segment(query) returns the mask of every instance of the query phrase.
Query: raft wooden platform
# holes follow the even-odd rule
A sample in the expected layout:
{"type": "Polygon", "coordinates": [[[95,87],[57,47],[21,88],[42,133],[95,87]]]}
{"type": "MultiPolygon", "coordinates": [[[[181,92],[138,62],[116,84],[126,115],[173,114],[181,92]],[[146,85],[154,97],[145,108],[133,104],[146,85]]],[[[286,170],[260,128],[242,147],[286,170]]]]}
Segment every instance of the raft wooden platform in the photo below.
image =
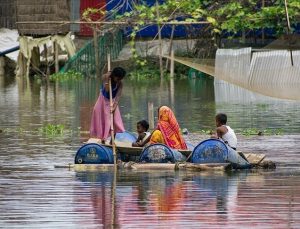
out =
{"type": "MultiPolygon", "coordinates": [[[[133,156],[139,156],[143,150],[143,147],[133,147],[131,142],[125,142],[115,141],[116,148],[118,152],[118,153],[133,156]]],[[[112,148],[112,145],[108,144],[108,142],[107,141],[104,145],[101,141],[101,139],[93,138],[91,138],[86,142],[83,143],[97,143],[97,144],[112,148]]],[[[177,150],[180,152],[185,156],[187,157],[190,155],[192,151],[190,150],[177,150]]]]}
{"type": "MultiPolygon", "coordinates": [[[[118,163],[118,169],[139,170],[143,171],[146,170],[155,170],[159,171],[172,170],[179,170],[200,171],[224,171],[230,168],[230,164],[228,163],[205,164],[182,163],[144,163],[126,162],[118,163]]],[[[65,165],[54,165],[54,168],[59,169],[67,169],[77,171],[107,171],[115,169],[113,164],[70,164],[65,165]]]]}
{"type": "Polygon", "coordinates": [[[54,168],[59,169],[67,169],[77,171],[107,171],[114,170],[114,164],[74,164],[68,163],[70,164],[62,165],[54,165],[54,168]]]}

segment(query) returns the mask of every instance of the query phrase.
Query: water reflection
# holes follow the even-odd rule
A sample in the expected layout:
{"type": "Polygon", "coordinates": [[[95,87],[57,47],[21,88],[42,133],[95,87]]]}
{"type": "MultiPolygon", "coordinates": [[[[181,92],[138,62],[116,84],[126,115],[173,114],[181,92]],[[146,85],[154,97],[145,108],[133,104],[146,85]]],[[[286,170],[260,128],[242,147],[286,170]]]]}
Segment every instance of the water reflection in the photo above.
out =
{"type": "Polygon", "coordinates": [[[85,193],[80,201],[89,202],[92,208],[96,222],[108,226],[112,221],[112,217],[116,217],[114,227],[136,228],[145,227],[164,227],[179,228],[183,226],[196,229],[199,225],[207,227],[223,227],[228,228],[239,227],[241,222],[244,227],[259,228],[263,225],[281,228],[293,225],[299,225],[300,221],[294,219],[300,207],[291,203],[300,196],[296,189],[300,185],[300,181],[287,195],[282,189],[291,182],[295,182],[295,177],[287,181],[264,175],[244,172],[231,174],[205,173],[191,173],[148,172],[120,172],[117,177],[117,186],[113,187],[113,173],[77,173],[76,178],[82,182],[81,190],[85,193]],[[112,205],[112,188],[116,188],[115,206],[112,205]],[[114,216],[111,214],[113,206],[115,207],[114,216]],[[277,187],[270,191],[269,186],[277,187]],[[256,226],[251,223],[256,222],[256,226]]]}

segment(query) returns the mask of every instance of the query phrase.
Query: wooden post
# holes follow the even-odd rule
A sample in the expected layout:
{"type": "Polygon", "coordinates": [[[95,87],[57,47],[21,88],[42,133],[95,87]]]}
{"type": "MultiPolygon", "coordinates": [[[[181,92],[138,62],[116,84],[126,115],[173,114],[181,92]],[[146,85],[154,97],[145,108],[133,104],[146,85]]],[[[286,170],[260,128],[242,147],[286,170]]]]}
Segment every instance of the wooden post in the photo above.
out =
{"type": "MultiPolygon", "coordinates": [[[[162,44],[161,31],[161,27],[158,23],[157,25],[158,29],[159,43],[159,56],[160,72],[160,76],[162,79],[163,75],[163,69],[162,54],[162,44]]],[[[159,7],[158,1],[156,1],[156,6],[157,18],[158,20],[160,16],[159,11],[158,5],[159,7]]]]}
{"type": "Polygon", "coordinates": [[[171,53],[171,57],[170,72],[170,77],[173,78],[174,76],[174,51],[172,48],[171,53]]]}
{"type": "Polygon", "coordinates": [[[46,67],[46,75],[47,79],[50,74],[50,71],[48,61],[48,51],[47,46],[48,45],[44,44],[44,55],[46,67]]]}
{"type": "MultiPolygon", "coordinates": [[[[94,44],[95,60],[96,76],[96,77],[100,77],[100,69],[99,54],[98,38],[96,27],[94,27],[93,30],[93,36],[94,44]]],[[[110,61],[108,64],[110,65],[110,61]]]]}
{"type": "MultiPolygon", "coordinates": [[[[175,25],[172,25],[171,37],[170,38],[169,53],[167,54],[171,55],[172,47],[173,43],[173,39],[174,35],[175,25]]],[[[166,69],[168,69],[169,60],[167,57],[166,62],[166,69]]]]}
{"type": "Polygon", "coordinates": [[[59,56],[58,58],[59,49],[58,51],[59,47],[56,41],[55,40],[53,44],[54,48],[54,52],[55,68],[55,73],[58,73],[59,71],[59,56]]]}
{"type": "Polygon", "coordinates": [[[170,87],[171,103],[171,107],[174,111],[175,92],[174,87],[174,51],[172,48],[171,52],[171,56],[170,71],[170,87]]]}
{"type": "MultiPolygon", "coordinates": [[[[111,78],[109,78],[109,86],[110,104],[110,121],[111,127],[110,125],[111,131],[111,139],[113,152],[114,160],[114,166],[116,170],[117,168],[117,159],[116,150],[114,134],[114,114],[112,108],[113,110],[113,104],[112,91],[112,87],[111,78]]],[[[112,70],[111,69],[111,65],[110,60],[111,60],[110,53],[107,54],[108,67],[108,71],[112,70]]]]}
{"type": "Polygon", "coordinates": [[[153,106],[153,102],[148,102],[148,117],[149,123],[149,127],[152,131],[154,128],[154,115],[153,106]]]}

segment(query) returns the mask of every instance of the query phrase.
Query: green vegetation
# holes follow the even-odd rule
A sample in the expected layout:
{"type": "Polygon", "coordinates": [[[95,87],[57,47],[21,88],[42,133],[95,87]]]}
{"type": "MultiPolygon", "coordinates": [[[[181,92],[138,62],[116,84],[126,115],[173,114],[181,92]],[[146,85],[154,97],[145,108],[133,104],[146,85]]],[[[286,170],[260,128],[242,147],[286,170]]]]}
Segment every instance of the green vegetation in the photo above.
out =
{"type": "MultiPolygon", "coordinates": [[[[247,128],[245,129],[241,129],[243,130],[236,129],[236,133],[245,136],[258,136],[256,135],[260,136],[265,135],[269,136],[274,135],[281,135],[283,134],[283,130],[281,129],[268,129],[260,130],[256,128],[247,128]]],[[[199,133],[205,135],[210,135],[212,134],[214,130],[208,129],[203,129],[199,130],[199,133]]]]}
{"type": "Polygon", "coordinates": [[[46,124],[41,127],[37,129],[33,130],[27,130],[23,128],[19,127],[15,128],[6,128],[0,131],[0,133],[7,134],[12,134],[23,135],[21,136],[28,134],[30,135],[35,134],[44,135],[47,137],[59,137],[69,135],[87,134],[90,132],[86,131],[81,131],[81,127],[78,127],[76,131],[72,130],[66,128],[65,125],[61,124],[46,124]]]}
{"type": "MultiPolygon", "coordinates": [[[[210,28],[213,33],[220,34],[223,32],[231,32],[235,34],[242,31],[251,31],[265,28],[274,29],[278,35],[286,32],[287,22],[285,8],[285,0],[258,1],[250,0],[243,0],[237,1],[233,0],[225,1],[203,0],[191,0],[187,1],[169,0],[165,0],[163,4],[148,6],[142,1],[134,4],[134,10],[123,15],[117,15],[117,11],[115,10],[105,12],[100,9],[94,9],[90,8],[85,11],[82,16],[84,20],[91,21],[94,15],[107,16],[115,15],[115,21],[119,20],[123,21],[128,19],[135,22],[131,35],[132,39],[136,36],[137,32],[150,22],[156,21],[160,26],[167,22],[176,22],[179,17],[188,22],[206,21],[210,23],[210,28]]],[[[289,0],[287,5],[290,23],[293,28],[299,21],[300,15],[300,4],[299,0],[289,0]]]]}
{"type": "MultiPolygon", "coordinates": [[[[176,23],[180,21],[186,22],[187,38],[199,38],[196,45],[197,49],[193,50],[192,57],[198,56],[204,58],[213,57],[216,49],[221,43],[221,39],[226,33],[226,37],[240,39],[242,43],[246,42],[245,38],[249,35],[256,40],[256,32],[266,29],[272,30],[277,37],[283,34],[293,33],[300,20],[300,0],[288,0],[288,18],[291,26],[290,30],[287,25],[287,17],[284,0],[257,1],[251,0],[242,0],[238,1],[234,0],[221,1],[207,0],[191,0],[187,1],[171,0],[164,0],[162,4],[154,4],[151,6],[145,4],[145,1],[137,1],[133,6],[133,11],[119,15],[117,8],[106,12],[102,9],[89,8],[84,11],[82,15],[82,19],[88,21],[93,21],[94,18],[102,18],[98,20],[105,20],[106,17],[115,22],[125,22],[126,26],[131,23],[132,29],[130,36],[129,34],[132,56],[136,64],[142,67],[148,64],[146,59],[139,56],[135,45],[136,38],[139,32],[150,24],[156,23],[160,28],[164,27],[166,22],[176,23]],[[205,22],[201,25],[204,29],[196,29],[187,23],[201,22],[205,22]]],[[[135,73],[137,79],[145,77],[149,73],[138,72],[135,73]]]]}
{"type": "Polygon", "coordinates": [[[65,73],[56,73],[52,75],[50,75],[49,80],[53,82],[59,82],[74,81],[81,80],[83,79],[83,75],[79,72],[74,71],[70,70],[72,71],[68,71],[65,73]]]}
{"type": "Polygon", "coordinates": [[[61,124],[56,124],[58,125],[52,124],[46,124],[48,125],[39,128],[38,131],[39,133],[44,134],[48,136],[50,136],[63,135],[65,130],[65,126],[61,124]]]}
{"type": "Polygon", "coordinates": [[[267,129],[261,130],[254,128],[249,128],[247,129],[243,129],[241,132],[241,134],[245,136],[258,135],[281,135],[283,134],[283,130],[281,129],[267,129]]]}
{"type": "MultiPolygon", "coordinates": [[[[145,81],[155,79],[160,79],[160,72],[158,67],[153,65],[153,66],[148,65],[143,67],[138,66],[132,71],[128,74],[130,80],[141,81],[145,81]]],[[[168,75],[166,72],[165,75],[168,75]]]]}

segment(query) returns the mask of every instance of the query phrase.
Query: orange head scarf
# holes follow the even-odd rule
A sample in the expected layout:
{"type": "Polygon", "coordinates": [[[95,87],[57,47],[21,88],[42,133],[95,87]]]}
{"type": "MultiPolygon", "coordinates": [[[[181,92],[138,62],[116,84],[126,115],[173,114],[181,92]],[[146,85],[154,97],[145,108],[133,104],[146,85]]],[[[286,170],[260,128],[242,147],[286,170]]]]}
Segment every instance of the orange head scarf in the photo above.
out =
{"type": "Polygon", "coordinates": [[[158,122],[157,129],[160,130],[162,134],[166,144],[170,147],[174,149],[187,149],[186,143],[181,135],[178,122],[177,121],[174,114],[170,108],[166,106],[163,106],[159,108],[159,118],[158,122]]]}

